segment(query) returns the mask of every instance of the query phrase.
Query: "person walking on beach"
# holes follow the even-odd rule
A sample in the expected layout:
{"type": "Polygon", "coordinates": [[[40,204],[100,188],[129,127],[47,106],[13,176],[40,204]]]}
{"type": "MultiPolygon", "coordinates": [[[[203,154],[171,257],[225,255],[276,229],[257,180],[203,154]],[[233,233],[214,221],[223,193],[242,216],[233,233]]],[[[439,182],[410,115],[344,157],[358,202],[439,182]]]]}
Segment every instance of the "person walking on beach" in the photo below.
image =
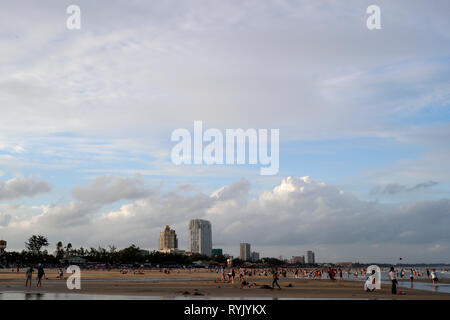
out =
{"type": "Polygon", "coordinates": [[[394,267],[392,267],[390,268],[389,277],[392,283],[392,287],[391,290],[392,294],[397,294],[397,279],[394,267]]]}
{"type": "Polygon", "coordinates": [[[220,268],[221,281],[224,282],[225,280],[225,275],[224,268],[222,265],[220,268]]]}
{"type": "Polygon", "coordinates": [[[32,275],[34,271],[33,267],[31,266],[27,269],[26,274],[26,285],[24,286],[27,286],[29,281],[30,286],[31,288],[32,279],[32,275]]]}
{"type": "Polygon", "coordinates": [[[411,284],[413,284],[414,278],[414,273],[415,273],[413,269],[410,269],[410,280],[411,284]]]}
{"type": "Polygon", "coordinates": [[[430,273],[429,269],[426,269],[427,279],[430,279],[430,273]]]}
{"type": "Polygon", "coordinates": [[[275,268],[272,273],[273,273],[273,278],[272,287],[273,289],[276,284],[277,286],[281,291],[281,288],[278,282],[279,278],[278,277],[278,272],[275,268]]]}
{"type": "Polygon", "coordinates": [[[37,274],[38,278],[37,287],[42,287],[42,278],[45,274],[44,268],[43,268],[42,264],[39,264],[37,274]]]}
{"type": "Polygon", "coordinates": [[[339,277],[338,283],[342,283],[344,280],[343,274],[343,270],[340,268],[338,269],[339,277]]]}
{"type": "Polygon", "coordinates": [[[235,277],[235,272],[233,267],[231,270],[232,285],[233,283],[234,285],[235,277]]]}
{"type": "Polygon", "coordinates": [[[436,286],[438,281],[438,280],[435,269],[432,269],[431,276],[431,280],[433,284],[433,286],[436,286]]]}
{"type": "Polygon", "coordinates": [[[244,277],[245,273],[245,269],[244,268],[240,268],[240,270],[239,281],[241,282],[244,277]]]}

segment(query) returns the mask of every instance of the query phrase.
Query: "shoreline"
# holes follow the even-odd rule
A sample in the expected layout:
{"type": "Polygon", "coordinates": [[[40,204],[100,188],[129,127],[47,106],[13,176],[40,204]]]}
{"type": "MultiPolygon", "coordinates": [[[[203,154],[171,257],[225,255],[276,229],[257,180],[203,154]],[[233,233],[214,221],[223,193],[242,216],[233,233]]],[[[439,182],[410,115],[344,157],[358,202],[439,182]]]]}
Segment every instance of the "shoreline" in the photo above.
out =
{"type": "Polygon", "coordinates": [[[202,270],[198,272],[176,271],[168,275],[155,270],[147,271],[140,275],[128,274],[122,274],[117,271],[81,271],[81,290],[67,290],[66,279],[56,279],[56,270],[46,270],[48,276],[43,282],[43,287],[36,288],[36,282],[33,277],[32,287],[25,287],[25,275],[22,273],[2,272],[0,274],[0,297],[7,298],[8,294],[39,295],[64,295],[69,294],[71,298],[75,298],[77,294],[87,295],[135,297],[154,299],[237,299],[241,298],[248,299],[354,299],[435,300],[450,300],[450,293],[437,292],[399,287],[398,290],[407,293],[403,295],[392,295],[390,291],[390,285],[382,284],[382,289],[369,293],[363,291],[363,281],[345,280],[341,283],[327,279],[308,279],[280,278],[281,290],[271,288],[272,277],[257,276],[246,278],[251,286],[242,288],[238,282],[234,284],[220,281],[217,273],[202,270]],[[210,280],[214,277],[218,280],[210,280]]]}

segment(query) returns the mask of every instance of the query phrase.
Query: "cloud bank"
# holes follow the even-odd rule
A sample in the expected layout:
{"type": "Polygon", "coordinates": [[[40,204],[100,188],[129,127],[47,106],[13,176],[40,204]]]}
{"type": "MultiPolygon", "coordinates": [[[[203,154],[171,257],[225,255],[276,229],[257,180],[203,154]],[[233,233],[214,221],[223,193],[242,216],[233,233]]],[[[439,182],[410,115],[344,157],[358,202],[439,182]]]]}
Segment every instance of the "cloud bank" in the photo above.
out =
{"type": "Polygon", "coordinates": [[[174,227],[178,234],[181,247],[187,247],[187,227],[189,219],[202,218],[211,220],[213,229],[214,246],[229,247],[238,246],[239,241],[246,240],[256,247],[311,246],[352,246],[356,243],[364,247],[383,244],[388,246],[415,245],[420,246],[426,244],[435,249],[425,250],[431,253],[446,254],[445,249],[450,242],[448,227],[450,223],[450,199],[432,201],[414,202],[397,205],[388,205],[361,200],[355,196],[334,186],[316,181],[309,177],[287,177],[273,189],[264,191],[257,196],[252,196],[250,182],[244,179],[210,193],[194,192],[192,188],[184,186],[163,191],[159,188],[149,188],[143,184],[139,177],[122,178],[112,177],[98,177],[92,184],[74,187],[78,199],[65,205],[41,206],[38,213],[32,216],[13,216],[5,210],[0,230],[13,243],[23,243],[25,238],[36,232],[48,235],[52,243],[61,240],[75,245],[92,246],[113,244],[120,247],[134,243],[147,248],[156,248],[158,235],[164,225],[168,224],[174,227]],[[103,205],[121,199],[133,200],[120,206],[116,210],[107,211],[103,205]]]}
{"type": "Polygon", "coordinates": [[[9,180],[0,183],[0,200],[9,200],[21,198],[26,197],[32,197],[39,194],[48,192],[51,190],[51,186],[48,182],[44,181],[36,180],[32,175],[28,178],[13,178],[9,180]]]}

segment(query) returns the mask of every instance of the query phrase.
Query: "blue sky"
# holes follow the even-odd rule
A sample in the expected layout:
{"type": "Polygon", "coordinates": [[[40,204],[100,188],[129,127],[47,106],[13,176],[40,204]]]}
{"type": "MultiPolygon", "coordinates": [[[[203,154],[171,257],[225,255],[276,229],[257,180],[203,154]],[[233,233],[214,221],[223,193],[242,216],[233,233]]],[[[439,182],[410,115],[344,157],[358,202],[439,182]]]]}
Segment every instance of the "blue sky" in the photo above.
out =
{"type": "Polygon", "coordinates": [[[169,2],[123,1],[96,2],[78,1],[82,14],[82,30],[68,30],[65,26],[69,1],[21,1],[5,4],[0,16],[0,233],[13,249],[21,249],[25,239],[34,233],[47,234],[51,243],[61,240],[83,246],[113,244],[119,247],[134,243],[146,248],[155,248],[159,230],[169,223],[179,232],[180,246],[187,246],[187,221],[194,216],[212,220],[216,244],[237,255],[239,240],[248,241],[264,255],[296,255],[313,248],[321,260],[388,261],[402,252],[412,261],[450,262],[450,238],[439,227],[449,221],[450,157],[450,33],[447,1],[431,6],[425,1],[378,1],[382,17],[382,30],[367,30],[366,25],[368,1],[183,1],[175,6],[169,2]],[[280,170],[276,176],[260,176],[259,165],[205,166],[175,166],[170,159],[172,130],[185,128],[191,131],[195,120],[202,120],[205,128],[280,129],[280,170]],[[382,238],[370,237],[357,246],[350,230],[366,230],[364,214],[379,217],[371,223],[382,238]],[[259,238],[260,231],[272,232],[278,236],[259,238]],[[82,196],[75,190],[83,190],[101,200],[82,196]],[[389,226],[389,221],[400,221],[398,226],[389,226]],[[257,221],[253,230],[246,224],[257,221]],[[385,232],[396,227],[397,234],[385,232]],[[389,245],[389,254],[381,250],[389,245]]]}

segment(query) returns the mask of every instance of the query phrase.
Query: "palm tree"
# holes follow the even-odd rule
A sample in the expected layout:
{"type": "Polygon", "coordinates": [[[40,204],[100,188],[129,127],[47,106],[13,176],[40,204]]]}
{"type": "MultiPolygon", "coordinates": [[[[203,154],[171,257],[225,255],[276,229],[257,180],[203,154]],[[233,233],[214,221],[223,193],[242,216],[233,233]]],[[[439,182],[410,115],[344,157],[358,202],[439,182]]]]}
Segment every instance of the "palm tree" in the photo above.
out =
{"type": "Polygon", "coordinates": [[[60,240],[56,245],[56,258],[60,259],[64,257],[64,251],[63,244],[60,240]]]}
{"type": "Polygon", "coordinates": [[[70,243],[68,243],[66,247],[66,254],[67,256],[71,256],[72,252],[72,244],[70,243]]]}
{"type": "Polygon", "coordinates": [[[40,254],[40,251],[42,247],[47,247],[49,244],[48,240],[45,236],[39,235],[32,235],[28,240],[28,242],[25,242],[26,249],[36,254],[40,254]]]}

